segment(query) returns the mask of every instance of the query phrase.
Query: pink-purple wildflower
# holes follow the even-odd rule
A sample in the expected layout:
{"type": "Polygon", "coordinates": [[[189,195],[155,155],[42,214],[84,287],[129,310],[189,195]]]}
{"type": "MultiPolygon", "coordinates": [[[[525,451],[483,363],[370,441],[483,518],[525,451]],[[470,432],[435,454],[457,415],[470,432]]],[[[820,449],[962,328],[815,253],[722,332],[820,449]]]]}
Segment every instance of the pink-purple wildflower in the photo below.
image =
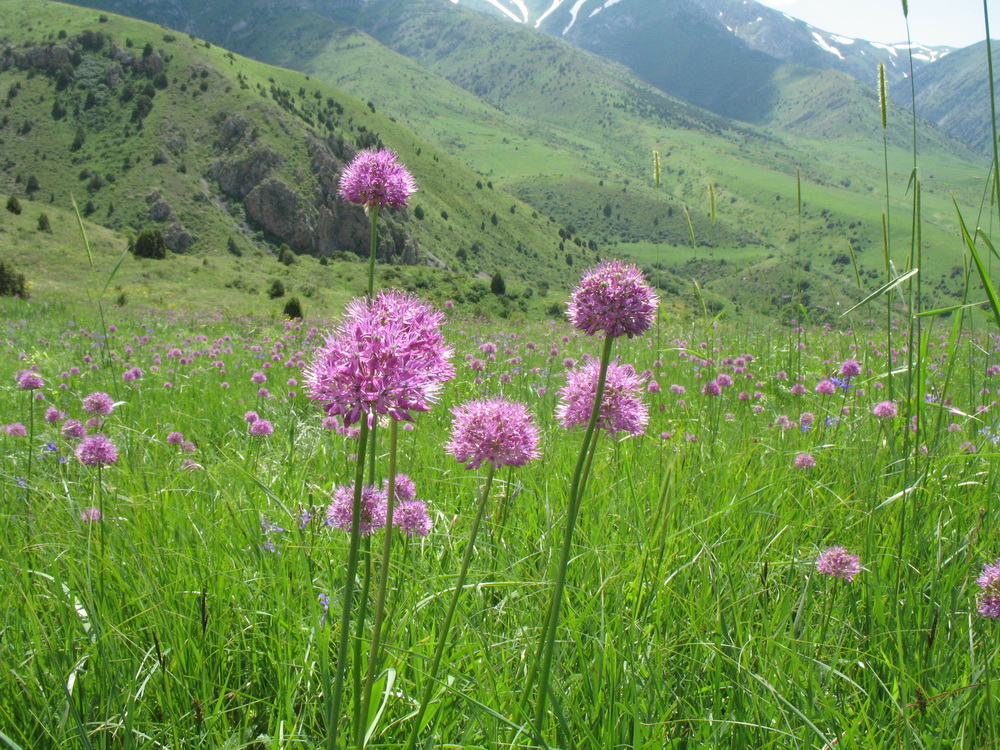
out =
{"type": "Polygon", "coordinates": [[[449,360],[452,354],[440,331],[444,317],[413,295],[390,290],[381,292],[374,300],[360,299],[350,302],[340,325],[326,340],[305,372],[304,384],[309,397],[322,402],[327,416],[339,415],[347,427],[365,418],[370,428],[378,415],[388,415],[394,419],[412,421],[411,412],[427,411],[438,396],[444,382],[454,377],[454,369],[449,360]]]}
{"type": "Polygon", "coordinates": [[[611,337],[627,336],[631,338],[651,328],[656,316],[658,298],[637,267],[625,264],[619,260],[612,260],[586,272],[577,288],[573,292],[568,305],[568,317],[571,324],[589,335],[593,335],[600,331],[611,337]]]}
{"type": "Polygon", "coordinates": [[[873,407],[873,415],[882,419],[891,419],[896,417],[898,412],[896,404],[892,401],[881,401],[873,407]]]}
{"type": "Polygon", "coordinates": [[[94,415],[110,415],[114,409],[114,402],[108,393],[101,392],[93,392],[83,398],[82,403],[83,409],[88,413],[94,415]]]}
{"type": "MultiPolygon", "coordinates": [[[[597,428],[614,435],[620,432],[639,434],[644,431],[648,422],[648,408],[641,396],[643,382],[631,365],[621,365],[615,359],[608,364],[605,387],[597,421],[597,428]]],[[[588,424],[595,400],[600,364],[598,359],[588,358],[582,366],[566,373],[567,383],[559,392],[560,401],[556,409],[556,417],[563,426],[572,428],[588,424]]]]}
{"type": "Polygon", "coordinates": [[[24,390],[34,390],[41,389],[44,385],[44,380],[38,375],[32,371],[27,370],[20,373],[16,376],[16,380],[18,387],[24,390]]]}
{"type": "Polygon", "coordinates": [[[101,466],[114,464],[118,458],[117,447],[104,434],[95,434],[83,438],[75,450],[76,457],[83,464],[91,466],[101,466]]]}
{"type": "Polygon", "coordinates": [[[484,462],[496,467],[503,466],[521,466],[539,457],[538,443],[539,433],[532,421],[532,415],[524,404],[497,397],[497,398],[469,401],[451,410],[454,416],[450,441],[447,445],[447,451],[457,460],[466,464],[466,469],[478,469],[484,462]]]}
{"type": "Polygon", "coordinates": [[[433,528],[433,524],[424,502],[415,499],[403,500],[394,510],[393,526],[398,528],[408,536],[427,536],[433,528]]]}
{"type": "MultiPolygon", "coordinates": [[[[385,493],[374,486],[364,486],[362,490],[360,520],[359,530],[362,535],[370,535],[385,525],[387,508],[385,493]]],[[[352,530],[352,516],[354,497],[354,485],[341,485],[336,488],[331,502],[327,508],[327,524],[348,532],[352,530]]]]}
{"type": "Polygon", "coordinates": [[[993,564],[985,563],[982,572],[976,582],[982,590],[979,596],[977,612],[982,616],[993,619],[1000,619],[1000,557],[993,564]]]}
{"type": "Polygon", "coordinates": [[[844,579],[849,582],[862,570],[859,557],[849,552],[841,546],[834,546],[825,550],[820,554],[815,563],[818,573],[844,579]]]}
{"type": "Polygon", "coordinates": [[[355,157],[343,170],[340,178],[338,194],[347,201],[370,208],[375,207],[403,207],[407,205],[409,198],[417,189],[416,182],[406,167],[399,163],[396,153],[389,149],[360,151],[355,157]]]}

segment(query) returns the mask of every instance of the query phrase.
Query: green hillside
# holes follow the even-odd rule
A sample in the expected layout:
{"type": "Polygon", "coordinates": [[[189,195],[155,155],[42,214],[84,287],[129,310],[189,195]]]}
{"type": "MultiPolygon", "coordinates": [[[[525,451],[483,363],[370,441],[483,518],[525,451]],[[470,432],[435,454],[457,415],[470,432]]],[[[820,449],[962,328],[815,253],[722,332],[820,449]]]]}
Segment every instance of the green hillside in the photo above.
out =
{"type": "Polygon", "coordinates": [[[0,5],[3,51],[0,55],[0,141],[4,157],[0,167],[0,191],[66,210],[74,197],[89,220],[125,234],[152,227],[162,230],[174,257],[253,259],[283,269],[274,257],[279,246],[286,244],[305,262],[350,261],[368,253],[368,220],[360,208],[339,200],[335,193],[340,169],[360,147],[395,147],[421,186],[409,209],[387,215],[381,225],[380,258],[398,264],[447,267],[460,276],[487,278],[501,268],[511,281],[530,280],[532,286],[565,283],[571,275],[560,249],[560,228],[499,188],[488,188],[466,167],[371,105],[310,76],[248,60],[201,40],[143,22],[38,0],[13,0],[0,5]]]}
{"type": "MultiPolygon", "coordinates": [[[[384,140],[391,125],[417,133],[428,145],[413,165],[418,170],[429,149],[473,171],[462,199],[501,195],[508,202],[492,213],[470,211],[470,234],[461,239],[452,266],[472,271],[470,257],[512,264],[511,274],[524,267],[524,251],[536,252],[533,243],[511,237],[512,259],[488,251],[477,232],[489,233],[524,215],[554,218],[553,264],[568,277],[598,254],[628,254],[690,284],[691,264],[726,259],[731,263],[729,280],[710,278],[707,286],[730,290],[746,265],[796,257],[808,264],[826,298],[816,303],[831,310],[850,301],[838,289],[860,298],[849,262],[849,246],[855,250],[865,291],[886,278],[881,233],[885,180],[878,106],[873,93],[840,73],[803,73],[775,79],[781,94],[771,130],[740,124],[706,112],[653,89],[623,68],[550,36],[485,15],[426,0],[377,0],[358,6],[184,4],[156,2],[141,5],[119,0],[98,4],[144,14],[156,20],[183,19],[188,28],[266,60],[309,72],[315,85],[322,78],[373,106],[354,113],[358,118],[386,114],[396,121],[377,126],[384,140]],[[653,186],[651,151],[663,156],[662,185],[653,186]],[[839,105],[834,114],[817,113],[821,100],[835,94],[839,105]],[[803,201],[800,214],[796,191],[800,175],[803,201]]],[[[936,301],[949,302],[958,291],[953,270],[963,263],[952,199],[973,212],[981,197],[986,165],[934,127],[922,124],[918,144],[923,204],[924,288],[936,301]]],[[[892,256],[897,269],[906,266],[910,245],[909,222],[898,218],[909,214],[912,197],[905,191],[912,166],[909,121],[895,106],[890,112],[889,167],[892,256]]],[[[427,200],[453,188],[445,181],[428,185],[427,200]]],[[[392,142],[406,157],[417,153],[411,144],[392,142]]],[[[444,175],[432,169],[420,179],[444,175]]]]}

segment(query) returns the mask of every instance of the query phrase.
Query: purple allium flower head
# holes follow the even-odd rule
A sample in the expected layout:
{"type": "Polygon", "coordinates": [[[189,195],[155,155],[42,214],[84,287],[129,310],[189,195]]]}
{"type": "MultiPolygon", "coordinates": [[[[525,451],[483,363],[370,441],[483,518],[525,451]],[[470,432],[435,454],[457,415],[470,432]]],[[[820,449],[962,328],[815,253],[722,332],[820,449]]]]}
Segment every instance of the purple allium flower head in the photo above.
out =
{"type": "Polygon", "coordinates": [[[721,387],[717,380],[711,380],[704,385],[701,392],[703,395],[718,396],[721,394],[721,387]]]}
{"type": "Polygon", "coordinates": [[[266,419],[256,419],[250,426],[250,434],[254,436],[270,436],[273,432],[273,427],[270,421],[266,419]]]}
{"type": "Polygon", "coordinates": [[[979,600],[978,611],[982,616],[994,619],[1000,619],[1000,557],[993,563],[984,565],[982,573],[975,583],[982,589],[979,600]]]}
{"type": "Polygon", "coordinates": [[[802,453],[797,455],[794,462],[797,467],[804,470],[810,469],[815,466],[815,459],[810,453],[802,453]]]}
{"type": "Polygon", "coordinates": [[[88,432],[85,426],[78,421],[73,419],[70,419],[62,424],[62,435],[68,439],[81,439],[87,436],[88,432]]]}
{"type": "Polygon", "coordinates": [[[261,384],[266,382],[267,380],[266,374],[258,371],[253,373],[251,377],[251,382],[255,384],[261,384]]]}
{"type": "MultiPolygon", "coordinates": [[[[402,473],[398,473],[395,478],[394,491],[396,501],[413,500],[416,495],[416,489],[414,481],[407,475],[402,473]]],[[[388,490],[388,481],[384,482],[386,493],[388,490]]]]}
{"type": "Polygon", "coordinates": [[[401,502],[394,512],[393,525],[409,536],[427,536],[434,526],[425,505],[422,501],[412,499],[401,502]]]}
{"type": "MultiPolygon", "coordinates": [[[[648,422],[648,408],[641,398],[643,382],[631,365],[621,365],[615,360],[608,365],[604,394],[598,414],[597,427],[614,435],[620,432],[639,434],[644,431],[648,422]]],[[[595,399],[600,366],[599,360],[588,357],[582,366],[567,373],[567,384],[559,392],[560,402],[556,408],[556,416],[564,427],[587,426],[595,399]]]]}
{"type": "Polygon", "coordinates": [[[76,457],[83,464],[91,466],[110,465],[115,463],[118,458],[118,453],[114,444],[104,434],[95,434],[83,438],[75,450],[76,457]]]}
{"type": "Polygon", "coordinates": [[[322,402],[328,416],[340,415],[346,427],[360,421],[363,415],[371,428],[377,416],[387,414],[394,419],[412,421],[411,411],[428,411],[440,392],[443,383],[454,376],[454,369],[449,360],[452,353],[439,329],[444,320],[443,315],[422,302],[416,296],[390,290],[381,292],[374,300],[360,299],[351,302],[339,327],[326,340],[305,372],[304,385],[310,397],[322,402]]]}
{"type": "Polygon", "coordinates": [[[16,376],[16,380],[18,387],[24,390],[34,390],[41,389],[44,385],[44,380],[34,372],[28,370],[20,373],[16,376]]]}
{"type": "Polygon", "coordinates": [[[247,423],[252,424],[258,420],[260,415],[255,411],[251,410],[244,413],[244,418],[247,423]]]}
{"type": "Polygon", "coordinates": [[[183,442],[184,438],[183,433],[176,431],[172,431],[167,435],[166,440],[167,445],[179,445],[183,442]]]}
{"type": "Polygon", "coordinates": [[[862,570],[859,556],[850,553],[844,548],[840,546],[835,546],[827,549],[820,554],[815,563],[818,573],[841,578],[849,582],[862,570]]]}
{"type": "Polygon", "coordinates": [[[840,377],[848,378],[858,376],[861,372],[861,368],[860,363],[852,359],[848,359],[842,363],[839,371],[840,377]]]}
{"type": "Polygon", "coordinates": [[[107,393],[101,392],[93,392],[83,398],[82,402],[83,408],[87,413],[98,415],[108,415],[112,413],[114,408],[114,401],[107,393]]]}
{"type": "Polygon", "coordinates": [[[898,412],[896,404],[892,401],[881,401],[873,407],[873,414],[877,417],[883,419],[891,419],[896,417],[898,412]]]}
{"type": "Polygon", "coordinates": [[[815,386],[815,392],[824,395],[833,395],[835,392],[835,385],[830,379],[824,379],[815,386]]]}
{"type": "Polygon", "coordinates": [[[24,424],[19,422],[16,422],[3,426],[3,430],[7,435],[17,437],[27,437],[27,430],[24,424]]]}
{"type": "MultiPolygon", "coordinates": [[[[386,517],[386,494],[374,486],[364,486],[362,489],[360,523],[359,528],[362,535],[369,535],[385,525],[386,517]]],[[[332,501],[327,509],[327,524],[348,532],[352,531],[352,515],[354,492],[354,485],[344,485],[336,487],[332,501]]]]}
{"type": "Polygon", "coordinates": [[[649,329],[655,320],[658,301],[656,293],[645,280],[640,270],[635,266],[625,264],[618,260],[612,260],[586,272],[568,303],[568,318],[572,325],[590,335],[603,330],[607,336],[616,337],[626,335],[630,338],[649,329]]]}
{"type": "Polygon", "coordinates": [[[102,516],[100,509],[95,507],[91,507],[83,510],[80,514],[80,519],[85,522],[96,522],[101,520],[102,516]]]}
{"type": "Polygon", "coordinates": [[[370,208],[375,207],[403,207],[407,205],[409,198],[417,189],[415,181],[406,167],[398,162],[396,153],[389,149],[360,151],[355,157],[343,170],[341,174],[338,193],[345,200],[370,208]]]}
{"type": "Polygon", "coordinates": [[[451,410],[454,416],[450,441],[447,445],[447,451],[457,460],[466,464],[466,469],[474,470],[486,462],[494,467],[505,466],[521,466],[540,456],[537,446],[539,438],[538,430],[532,422],[532,417],[525,404],[498,398],[469,401],[451,410]]]}
{"type": "Polygon", "coordinates": [[[65,414],[55,407],[47,407],[44,417],[46,422],[54,424],[60,422],[65,418],[65,414]]]}

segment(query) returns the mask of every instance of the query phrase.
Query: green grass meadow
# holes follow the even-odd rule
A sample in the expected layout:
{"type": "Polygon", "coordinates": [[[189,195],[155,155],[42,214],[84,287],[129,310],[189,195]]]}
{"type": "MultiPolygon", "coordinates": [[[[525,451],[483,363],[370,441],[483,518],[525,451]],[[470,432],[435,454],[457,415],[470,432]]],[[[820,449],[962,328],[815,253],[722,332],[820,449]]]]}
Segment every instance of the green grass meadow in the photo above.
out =
{"type": "MultiPolygon", "coordinates": [[[[499,471],[422,738],[432,747],[701,747],[986,748],[997,743],[998,626],[976,613],[976,577],[997,555],[996,393],[1000,338],[967,322],[927,327],[923,399],[907,398],[907,372],[898,349],[891,374],[883,335],[829,327],[792,329],[668,322],[614,351],[661,387],[644,395],[652,415],[645,435],[623,440],[601,439],[574,541],[546,725],[532,735],[518,706],[548,592],[579,435],[557,425],[552,414],[568,359],[597,354],[598,342],[559,324],[494,324],[454,318],[445,327],[460,372],[437,405],[400,434],[399,463],[431,510],[435,528],[426,538],[397,538],[390,564],[385,642],[371,714],[369,747],[400,747],[409,732],[484,472],[467,471],[445,453],[452,406],[486,393],[529,402],[542,433],[542,458],[529,467],[499,471]],[[818,574],[813,561],[832,544],[860,554],[864,569],[851,583],[818,574]],[[863,373],[832,397],[814,391],[847,357],[860,361],[863,373]],[[499,349],[484,371],[469,368],[487,341],[499,349]],[[879,421],[871,407],[884,399],[898,404],[899,417],[879,421]],[[715,398],[700,389],[722,372],[734,381],[715,398]],[[813,455],[815,467],[797,468],[802,453],[813,455]]],[[[0,743],[10,747],[325,747],[324,692],[332,665],[348,535],[322,524],[333,486],[352,482],[355,441],[321,425],[323,414],[295,383],[329,321],[283,322],[264,316],[107,308],[107,339],[91,306],[11,300],[4,302],[1,423],[27,425],[29,437],[1,434],[3,507],[0,743]],[[119,447],[119,461],[98,471],[74,458],[74,442],[43,418],[48,406],[83,421],[81,398],[94,391],[109,392],[118,404],[101,429],[119,447]],[[17,388],[16,374],[31,366],[44,378],[43,398],[17,388]],[[273,422],[272,436],[252,436],[243,417],[248,409],[273,422]],[[100,522],[80,519],[93,506],[103,513],[100,522]],[[121,374],[136,366],[144,375],[125,383],[121,374]],[[264,372],[266,396],[250,377],[264,372]],[[167,444],[175,430],[191,445],[167,444]]],[[[380,444],[377,476],[385,478],[385,445],[380,444]]],[[[367,621],[356,652],[366,661],[367,621]]]]}
{"type": "MultiPolygon", "coordinates": [[[[574,156],[611,147],[607,123],[558,127],[530,91],[498,78],[496,94],[520,112],[492,130],[481,125],[486,103],[433,82],[448,110],[411,112],[442,156],[408,140],[400,160],[420,160],[418,203],[437,218],[416,230],[427,246],[476,247],[475,222],[492,235],[484,263],[507,261],[505,291],[483,270],[378,265],[374,286],[405,288],[441,310],[456,373],[432,408],[396,430],[379,421],[368,483],[382,484],[394,467],[411,478],[434,523],[426,537],[384,529],[362,539],[357,573],[349,579],[351,536],[327,521],[335,488],[353,484],[367,435],[333,424],[303,387],[309,363],[368,280],[363,262],[301,255],[287,267],[258,245],[223,254],[230,225],[216,221],[197,227],[211,245],[156,261],[128,256],[125,236],[82,220],[57,202],[27,201],[0,216],[0,250],[15,269],[28,271],[30,298],[0,297],[0,748],[7,750],[321,749],[560,750],[938,750],[1000,749],[1000,621],[981,614],[983,567],[1000,560],[1000,301],[993,284],[991,172],[931,144],[935,172],[908,183],[907,125],[886,142],[830,139],[816,155],[790,135],[801,162],[784,153],[765,171],[731,155],[772,149],[770,135],[736,129],[706,146],[702,130],[679,128],[667,150],[648,122],[584,170],[574,156]],[[565,570],[559,563],[584,430],[566,429],[554,415],[569,371],[601,353],[602,341],[566,323],[558,279],[578,274],[606,249],[640,263],[660,290],[658,319],[644,335],[615,340],[612,355],[639,372],[650,419],[642,435],[599,435],[565,570]],[[454,408],[492,395],[527,403],[540,432],[540,458],[523,467],[468,470],[447,452],[454,408]],[[566,583],[543,711],[537,719],[536,652],[562,572],[566,583]],[[101,467],[84,464],[75,425],[110,438],[118,458],[101,467]],[[820,572],[816,559],[834,545],[859,556],[862,569],[851,581],[820,572]],[[277,279],[302,299],[306,318],[287,319],[264,291],[277,279]],[[599,214],[606,220],[600,253],[561,225],[599,214]],[[544,185],[532,163],[543,151],[566,168],[544,185]],[[648,178],[648,145],[664,152],[663,188],[648,178]],[[87,412],[85,398],[107,393],[115,408],[101,418],[87,412]],[[507,160],[493,150],[500,132],[521,150],[507,160]],[[374,673],[373,699],[363,712],[361,676],[374,673]],[[386,608],[379,649],[373,650],[375,609],[386,608]],[[765,225],[785,242],[749,242],[765,225]],[[820,159],[839,163],[843,171],[818,178],[820,159]],[[483,487],[490,489],[481,528],[475,511],[483,487]],[[45,381],[37,390],[19,387],[25,371],[45,381]],[[468,156],[459,181],[448,170],[468,156]],[[969,231],[956,233],[957,205],[969,231]],[[438,640],[445,656],[433,674],[438,640]]],[[[159,101],[228,92],[219,69],[295,91],[302,80],[187,37],[166,42],[159,28],[148,41],[169,44],[179,66],[213,61],[212,86],[189,93],[172,82],[159,101]]],[[[344,32],[313,58],[309,72],[356,92],[358,71],[377,49],[371,38],[344,32]]],[[[388,102],[348,101],[349,115],[377,123],[387,139],[410,139],[388,102]]],[[[408,88],[397,106],[417,105],[422,67],[388,58],[376,77],[408,88]]],[[[68,196],[76,170],[39,155],[40,175],[68,196]]],[[[49,84],[26,74],[10,108],[22,115],[49,84]]],[[[290,21],[275,37],[303,42],[281,61],[303,65],[312,37],[290,21]]],[[[90,144],[103,167],[120,160],[109,130],[90,144]]],[[[175,169],[176,195],[197,177],[175,169]]],[[[636,83],[629,107],[653,96],[636,83]]],[[[575,97],[576,75],[556,89],[575,97]]],[[[274,119],[273,137],[293,139],[274,119]]]]}

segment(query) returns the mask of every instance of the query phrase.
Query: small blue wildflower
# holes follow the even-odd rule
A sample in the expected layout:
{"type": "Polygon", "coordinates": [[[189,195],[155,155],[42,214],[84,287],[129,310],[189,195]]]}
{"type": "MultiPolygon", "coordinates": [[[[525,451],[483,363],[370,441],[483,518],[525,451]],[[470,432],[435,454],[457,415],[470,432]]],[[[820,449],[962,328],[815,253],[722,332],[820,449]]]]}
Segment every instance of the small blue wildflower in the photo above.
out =
{"type": "Polygon", "coordinates": [[[27,486],[27,482],[25,478],[23,477],[17,477],[15,481],[18,486],[22,488],[26,488],[27,486]]]}

